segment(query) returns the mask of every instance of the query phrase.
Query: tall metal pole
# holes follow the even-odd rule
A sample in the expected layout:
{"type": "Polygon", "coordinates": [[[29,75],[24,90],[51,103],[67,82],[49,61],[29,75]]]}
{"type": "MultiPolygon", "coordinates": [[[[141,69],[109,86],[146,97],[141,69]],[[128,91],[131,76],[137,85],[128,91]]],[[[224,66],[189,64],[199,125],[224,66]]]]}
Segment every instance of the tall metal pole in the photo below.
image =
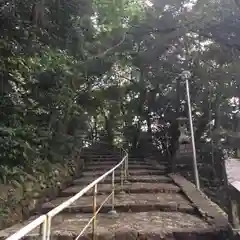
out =
{"type": "Polygon", "coordinates": [[[198,170],[197,163],[196,150],[194,134],[193,124],[192,117],[192,112],[190,96],[189,85],[189,81],[188,77],[185,77],[186,83],[187,98],[188,104],[189,122],[190,123],[191,137],[193,152],[193,166],[195,181],[196,187],[199,191],[200,189],[199,175],[198,170]]]}

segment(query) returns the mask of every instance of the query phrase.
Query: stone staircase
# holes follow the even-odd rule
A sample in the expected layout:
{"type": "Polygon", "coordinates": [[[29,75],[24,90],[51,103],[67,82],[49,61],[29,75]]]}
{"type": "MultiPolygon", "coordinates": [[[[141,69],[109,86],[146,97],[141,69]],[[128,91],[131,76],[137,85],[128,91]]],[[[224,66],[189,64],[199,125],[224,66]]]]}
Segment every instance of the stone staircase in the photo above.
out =
{"type": "MultiPolygon", "coordinates": [[[[153,161],[147,162],[142,159],[134,157],[129,157],[129,182],[123,185],[122,189],[120,185],[120,170],[116,170],[115,209],[117,213],[113,215],[108,212],[111,210],[111,199],[103,206],[97,218],[96,239],[154,239],[179,240],[214,239],[218,240],[225,239],[229,234],[228,224],[226,219],[216,206],[212,203],[201,193],[197,191],[193,185],[180,176],[170,175],[166,175],[166,163],[160,165],[153,161]]],[[[73,185],[61,192],[59,197],[42,205],[42,213],[46,213],[59,205],[70,197],[77,193],[83,188],[118,163],[120,159],[120,155],[114,151],[101,151],[101,153],[93,151],[86,152],[85,163],[85,169],[81,178],[75,180],[73,185]]],[[[58,215],[52,219],[52,226],[51,239],[64,240],[75,239],[91,218],[93,206],[93,193],[90,191],[58,215]]],[[[111,191],[112,181],[110,176],[98,185],[97,203],[98,208],[111,191]]],[[[15,232],[35,218],[35,216],[28,221],[4,230],[0,232],[0,238],[2,239],[15,232]]],[[[92,239],[91,232],[91,227],[89,227],[80,239],[92,239]]],[[[39,230],[37,228],[36,231],[29,235],[27,239],[38,239],[37,234],[39,230]]]]}

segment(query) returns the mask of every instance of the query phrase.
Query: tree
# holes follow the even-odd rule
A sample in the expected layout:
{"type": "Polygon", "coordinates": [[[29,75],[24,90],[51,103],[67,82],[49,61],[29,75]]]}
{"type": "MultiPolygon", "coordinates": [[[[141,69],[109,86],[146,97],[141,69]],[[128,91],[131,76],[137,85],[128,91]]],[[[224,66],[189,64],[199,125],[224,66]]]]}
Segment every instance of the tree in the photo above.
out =
{"type": "MultiPolygon", "coordinates": [[[[116,1],[96,0],[92,1],[84,0],[77,1],[49,0],[37,2],[32,0],[21,2],[6,1],[0,6],[1,34],[0,44],[1,50],[0,65],[2,70],[1,74],[0,119],[0,165],[9,167],[20,166],[26,169],[47,160],[52,163],[63,160],[83,145],[83,138],[87,138],[91,141],[107,141],[112,144],[121,141],[126,143],[126,147],[134,151],[148,143],[146,150],[152,153],[157,149],[163,157],[170,159],[176,152],[176,143],[179,134],[176,118],[182,115],[187,116],[187,108],[184,86],[180,80],[180,74],[184,68],[192,71],[191,92],[196,141],[199,152],[204,147],[212,147],[214,130],[222,127],[228,130],[233,128],[232,120],[234,112],[239,109],[239,37],[238,20],[239,16],[238,1],[181,1],[147,1],[134,1],[122,0],[116,1]]],[[[222,156],[222,152],[218,145],[214,143],[214,151],[222,156]]],[[[209,151],[205,160],[209,163],[209,151]]]]}

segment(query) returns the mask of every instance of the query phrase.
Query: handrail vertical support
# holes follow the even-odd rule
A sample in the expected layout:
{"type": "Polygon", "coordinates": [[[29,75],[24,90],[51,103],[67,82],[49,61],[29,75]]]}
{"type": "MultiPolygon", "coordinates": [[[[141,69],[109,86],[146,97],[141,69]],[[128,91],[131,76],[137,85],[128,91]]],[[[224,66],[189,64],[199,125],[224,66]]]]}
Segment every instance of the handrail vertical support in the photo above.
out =
{"type": "Polygon", "coordinates": [[[111,209],[112,210],[108,213],[114,217],[117,217],[118,216],[116,211],[115,208],[115,171],[113,171],[112,174],[112,191],[111,195],[112,193],[111,206],[112,204],[111,209]]]}
{"type": "Polygon", "coordinates": [[[121,172],[120,176],[121,174],[120,178],[121,184],[120,182],[121,186],[121,189],[120,194],[125,194],[123,186],[124,182],[124,166],[122,163],[121,168],[121,172]]]}
{"type": "Polygon", "coordinates": [[[114,211],[115,207],[115,171],[113,171],[112,174],[112,209],[110,210],[114,211]]]}
{"type": "Polygon", "coordinates": [[[39,236],[40,234],[40,239],[45,240],[47,239],[47,224],[48,224],[47,220],[47,216],[46,216],[44,221],[40,226],[40,231],[39,236]]]}
{"type": "Polygon", "coordinates": [[[128,176],[128,153],[122,147],[120,150],[121,161],[108,171],[103,174],[76,194],[70,198],[54,208],[46,214],[42,215],[18,231],[7,238],[6,240],[19,240],[26,236],[35,229],[40,227],[39,239],[46,240],[50,240],[52,232],[51,231],[52,219],[58,214],[68,207],[76,201],[86,193],[92,189],[93,191],[92,205],[93,209],[93,215],[89,222],[85,226],[75,240],[79,239],[89,226],[92,224],[92,239],[95,240],[97,237],[96,229],[97,221],[97,215],[101,210],[105,203],[109,201],[110,198],[112,198],[112,204],[111,211],[112,215],[117,217],[118,215],[115,209],[115,193],[116,189],[115,178],[116,170],[120,168],[121,172],[120,180],[121,188],[121,193],[125,194],[123,184],[126,183],[128,176]],[[110,195],[104,200],[97,210],[97,185],[106,178],[106,177],[112,174],[112,191],[110,195]]]}
{"type": "Polygon", "coordinates": [[[50,240],[51,236],[51,223],[52,217],[47,215],[46,218],[46,238],[43,240],[50,240]]]}
{"type": "Polygon", "coordinates": [[[128,181],[127,180],[127,155],[124,162],[124,182],[128,181]]]}
{"type": "Polygon", "coordinates": [[[129,157],[127,152],[127,179],[128,181],[129,173],[129,157]]]}
{"type": "Polygon", "coordinates": [[[97,184],[96,184],[93,189],[93,214],[94,218],[92,222],[92,240],[95,240],[96,236],[96,232],[95,234],[96,228],[96,218],[97,202],[96,200],[97,196],[97,184]]]}
{"type": "Polygon", "coordinates": [[[120,179],[121,177],[120,181],[121,179],[121,189],[123,192],[123,188],[124,176],[124,167],[122,163],[121,168],[121,174],[120,179]]]}
{"type": "Polygon", "coordinates": [[[128,169],[128,153],[126,152],[124,164],[124,182],[125,184],[129,184],[128,178],[129,174],[128,169]]]}

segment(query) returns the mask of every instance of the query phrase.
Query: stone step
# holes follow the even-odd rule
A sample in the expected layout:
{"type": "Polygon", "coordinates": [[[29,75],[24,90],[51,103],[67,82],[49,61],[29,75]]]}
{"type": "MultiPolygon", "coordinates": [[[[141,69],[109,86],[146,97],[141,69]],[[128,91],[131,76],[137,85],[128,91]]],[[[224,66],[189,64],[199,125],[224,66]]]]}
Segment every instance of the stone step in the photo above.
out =
{"type": "Polygon", "coordinates": [[[97,153],[88,153],[83,156],[97,157],[104,157],[102,158],[107,157],[119,157],[123,156],[123,155],[111,153],[102,154],[100,153],[101,154],[97,153]]]}
{"type": "MultiPolygon", "coordinates": [[[[119,163],[120,161],[121,160],[111,161],[99,160],[101,161],[94,160],[96,161],[86,161],[86,166],[104,166],[105,168],[105,165],[109,165],[113,166],[119,163]]],[[[131,166],[135,165],[139,165],[143,167],[142,168],[150,166],[154,166],[153,164],[141,161],[130,161],[127,163],[131,166]]]]}
{"type": "Polygon", "coordinates": [[[145,163],[146,162],[149,162],[161,164],[166,165],[170,164],[170,162],[166,161],[159,160],[153,159],[144,158],[145,163]]]}
{"type": "Polygon", "coordinates": [[[121,159],[122,157],[121,156],[111,155],[112,154],[106,155],[99,155],[95,154],[97,155],[85,155],[83,156],[89,159],[121,159]]]}
{"type": "Polygon", "coordinates": [[[145,159],[145,162],[155,164],[165,165],[166,166],[170,164],[170,163],[165,161],[161,161],[149,160],[145,159]]]}
{"type": "MultiPolygon", "coordinates": [[[[129,184],[125,184],[121,190],[121,185],[117,184],[115,186],[115,194],[119,194],[123,189],[124,192],[129,193],[178,193],[182,190],[179,187],[173,184],[167,183],[133,183],[129,184]]],[[[82,189],[86,186],[82,185],[84,186],[78,185],[73,185],[60,193],[60,197],[68,197],[72,196],[76,194],[82,189]]],[[[112,185],[110,184],[99,184],[98,187],[98,194],[107,194],[112,192],[112,185]]],[[[85,195],[92,195],[92,192],[89,192],[85,195]]]]}
{"type": "Polygon", "coordinates": [[[85,161],[86,166],[103,166],[108,165],[113,166],[117,165],[120,161],[119,158],[118,160],[107,161],[103,160],[89,160],[85,161]]]}
{"type": "Polygon", "coordinates": [[[86,162],[120,162],[121,160],[121,158],[119,157],[114,157],[116,158],[112,157],[88,157],[90,158],[86,158],[86,162]]]}
{"type": "MultiPolygon", "coordinates": [[[[106,158],[107,159],[112,159],[110,158],[117,159],[121,159],[124,157],[122,156],[106,156],[98,155],[100,156],[95,155],[97,156],[92,156],[93,159],[98,159],[98,158],[102,159],[106,158]]],[[[139,158],[128,158],[129,161],[138,162],[147,162],[143,159],[139,158]]]]}
{"type": "MultiPolygon", "coordinates": [[[[159,165],[155,166],[151,165],[142,165],[132,164],[130,162],[128,166],[130,170],[166,170],[166,167],[164,166],[159,165]]],[[[113,165],[115,164],[109,165],[111,164],[86,164],[85,168],[83,169],[86,171],[106,171],[106,169],[110,169],[115,166],[113,165]]]]}
{"type": "MultiPolygon", "coordinates": [[[[167,168],[165,166],[161,165],[157,165],[155,166],[150,164],[142,163],[141,164],[137,163],[129,163],[128,166],[129,169],[134,170],[166,170],[167,168]]],[[[84,169],[86,171],[106,171],[106,169],[110,169],[116,165],[118,163],[112,164],[106,164],[108,163],[103,164],[87,163],[84,169]]]]}
{"type": "MultiPolygon", "coordinates": [[[[220,236],[219,230],[215,230],[206,222],[202,219],[194,215],[190,215],[185,213],[151,211],[153,212],[125,213],[118,213],[115,218],[109,214],[99,214],[96,223],[96,239],[122,240],[123,239],[145,239],[152,240],[156,239],[169,240],[197,239],[212,240],[227,239],[220,236]]],[[[60,214],[52,219],[51,240],[70,240],[75,239],[86,225],[93,215],[89,214],[78,214],[75,213],[71,214],[60,214]]],[[[27,221],[7,229],[0,231],[0,239],[5,239],[30,222],[31,221],[27,221]]],[[[40,228],[37,228],[28,235],[28,240],[33,240],[40,239],[39,232],[40,228]]],[[[78,239],[81,240],[91,239],[91,233],[92,229],[90,224],[90,226],[83,235],[78,239]]]]}
{"type": "MultiPolygon", "coordinates": [[[[161,175],[142,175],[140,176],[129,176],[128,181],[130,182],[149,183],[170,183],[173,181],[169,177],[161,175]]],[[[74,180],[74,184],[81,184],[81,185],[85,184],[85,185],[89,184],[95,180],[97,178],[91,177],[85,177],[81,178],[74,180]]],[[[113,176],[109,175],[101,182],[104,183],[111,183],[112,181],[112,177],[113,176]]],[[[120,181],[120,176],[116,176],[115,181],[117,183],[121,182],[120,181]]]]}
{"type": "Polygon", "coordinates": [[[98,155],[120,155],[120,151],[113,151],[109,150],[105,151],[102,151],[98,149],[91,149],[93,150],[83,151],[83,154],[87,154],[98,155]]]}
{"type": "MultiPolygon", "coordinates": [[[[129,175],[133,176],[150,175],[160,175],[165,173],[165,171],[163,170],[150,170],[140,169],[134,170],[130,169],[129,171],[129,175]]],[[[91,176],[95,177],[95,178],[100,176],[104,174],[107,170],[111,170],[109,169],[111,168],[100,171],[93,170],[91,171],[84,171],[83,173],[83,177],[87,177],[91,176]]],[[[117,169],[115,172],[115,176],[119,176],[121,173],[121,169],[117,169]]]]}
{"type": "MultiPolygon", "coordinates": [[[[177,211],[182,212],[195,213],[195,209],[187,199],[185,199],[183,195],[174,193],[175,194],[167,193],[148,193],[136,194],[130,193],[132,194],[121,194],[115,196],[115,207],[116,211],[121,212],[136,212],[153,211],[157,210],[162,211],[177,211]]],[[[73,212],[92,213],[92,206],[93,196],[83,196],[70,206],[63,211],[66,212],[73,212]]],[[[46,213],[68,199],[63,197],[62,197],[43,204],[42,209],[43,213],[46,213]]],[[[102,213],[106,213],[111,210],[111,197],[104,205],[101,210],[102,213]]],[[[105,199],[106,199],[107,195],[97,195],[97,206],[99,207],[105,199]]]]}
{"type": "Polygon", "coordinates": [[[86,162],[88,164],[114,164],[114,165],[120,162],[120,159],[110,159],[112,160],[104,159],[87,159],[86,162]]]}

